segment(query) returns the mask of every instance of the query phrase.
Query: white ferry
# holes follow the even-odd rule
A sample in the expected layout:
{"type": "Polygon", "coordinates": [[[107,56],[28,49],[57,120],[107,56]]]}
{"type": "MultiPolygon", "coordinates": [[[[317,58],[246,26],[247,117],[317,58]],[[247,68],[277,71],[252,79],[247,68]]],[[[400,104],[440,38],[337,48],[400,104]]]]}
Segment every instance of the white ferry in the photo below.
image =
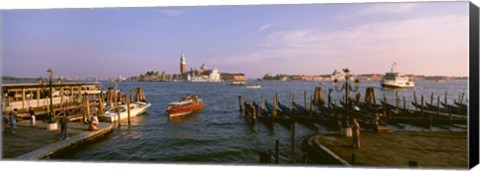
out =
{"type": "Polygon", "coordinates": [[[380,82],[381,86],[384,88],[414,88],[414,82],[409,79],[408,77],[402,77],[401,75],[400,77],[398,72],[394,72],[394,68],[397,63],[394,63],[392,66],[391,70],[385,74],[383,78],[380,82]]]}

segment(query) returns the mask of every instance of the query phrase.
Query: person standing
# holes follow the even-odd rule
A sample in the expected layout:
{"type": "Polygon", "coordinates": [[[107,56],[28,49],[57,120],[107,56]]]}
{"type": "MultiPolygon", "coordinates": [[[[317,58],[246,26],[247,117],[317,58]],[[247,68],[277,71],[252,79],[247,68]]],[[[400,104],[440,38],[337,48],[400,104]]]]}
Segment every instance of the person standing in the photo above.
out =
{"type": "Polygon", "coordinates": [[[356,118],[354,117],[351,118],[352,123],[351,126],[352,126],[353,138],[353,148],[359,149],[360,147],[360,126],[356,118]]]}
{"type": "Polygon", "coordinates": [[[89,128],[90,131],[94,131],[99,129],[98,128],[99,121],[96,113],[95,112],[92,116],[89,128]]]}
{"type": "Polygon", "coordinates": [[[32,107],[29,108],[30,120],[31,118],[30,122],[30,126],[32,127],[36,127],[36,119],[35,112],[32,108],[32,107]]]}
{"type": "Polygon", "coordinates": [[[67,131],[67,124],[68,120],[67,119],[66,114],[63,114],[62,118],[60,119],[60,123],[61,131],[59,137],[63,140],[68,139],[67,134],[68,136],[67,131]]]}
{"type": "Polygon", "coordinates": [[[16,119],[17,109],[15,108],[13,112],[11,112],[9,117],[10,127],[11,133],[15,133],[16,127],[16,123],[17,123],[16,119]]]}

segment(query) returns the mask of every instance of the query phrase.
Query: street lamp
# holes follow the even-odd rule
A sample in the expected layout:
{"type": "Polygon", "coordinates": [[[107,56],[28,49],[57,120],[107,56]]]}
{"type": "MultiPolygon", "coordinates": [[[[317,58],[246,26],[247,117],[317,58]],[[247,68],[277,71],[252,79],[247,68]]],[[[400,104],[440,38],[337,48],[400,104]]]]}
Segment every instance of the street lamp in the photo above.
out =
{"type": "Polygon", "coordinates": [[[49,123],[53,123],[54,121],[55,116],[53,112],[53,98],[52,83],[52,79],[53,73],[52,69],[49,68],[47,71],[49,77],[49,81],[50,97],[50,106],[49,119],[49,123]]]}
{"type": "Polygon", "coordinates": [[[361,82],[357,79],[355,79],[354,84],[354,88],[352,88],[352,86],[349,82],[350,75],[349,74],[350,72],[348,68],[343,69],[343,70],[345,74],[345,82],[340,89],[338,86],[338,80],[336,79],[334,79],[333,83],[334,87],[337,92],[341,92],[341,91],[345,90],[345,109],[348,113],[350,105],[349,100],[349,96],[350,92],[354,92],[358,91],[360,83],[361,82]]]}

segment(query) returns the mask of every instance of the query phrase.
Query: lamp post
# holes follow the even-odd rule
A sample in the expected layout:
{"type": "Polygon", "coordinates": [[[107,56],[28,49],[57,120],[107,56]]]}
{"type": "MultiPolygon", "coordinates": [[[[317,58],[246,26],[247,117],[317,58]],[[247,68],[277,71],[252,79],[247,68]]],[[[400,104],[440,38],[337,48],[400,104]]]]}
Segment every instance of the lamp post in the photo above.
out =
{"type": "Polygon", "coordinates": [[[341,91],[345,90],[345,111],[348,112],[349,110],[350,105],[349,100],[349,95],[351,91],[355,92],[358,91],[360,83],[358,79],[355,79],[354,84],[354,88],[352,88],[351,82],[349,85],[350,72],[348,68],[343,69],[343,70],[345,74],[345,82],[340,89],[338,86],[338,80],[336,79],[334,79],[333,83],[334,87],[337,92],[341,92],[341,91]]]}
{"type": "Polygon", "coordinates": [[[54,123],[54,120],[55,116],[53,112],[53,100],[52,83],[52,79],[53,73],[52,69],[48,69],[47,71],[49,78],[49,86],[50,96],[49,94],[50,98],[50,104],[49,119],[49,123],[54,123]]]}

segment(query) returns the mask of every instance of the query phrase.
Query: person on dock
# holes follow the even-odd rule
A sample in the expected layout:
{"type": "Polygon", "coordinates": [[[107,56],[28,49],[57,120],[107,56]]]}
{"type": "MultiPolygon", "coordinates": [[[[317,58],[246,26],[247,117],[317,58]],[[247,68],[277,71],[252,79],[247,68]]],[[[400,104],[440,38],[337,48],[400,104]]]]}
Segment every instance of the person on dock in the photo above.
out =
{"type": "Polygon", "coordinates": [[[35,112],[32,107],[29,108],[30,120],[31,118],[30,122],[30,126],[32,127],[36,127],[36,119],[35,112]]]}
{"type": "Polygon", "coordinates": [[[10,127],[11,133],[15,133],[17,120],[16,118],[17,114],[17,110],[16,107],[13,111],[13,112],[10,113],[9,117],[10,127]]]}
{"type": "Polygon", "coordinates": [[[353,135],[353,148],[359,149],[360,147],[360,126],[356,118],[355,117],[351,117],[351,123],[353,135]]]}
{"type": "Polygon", "coordinates": [[[90,123],[89,130],[92,131],[98,130],[98,127],[99,121],[96,113],[95,112],[92,116],[90,123]]]}
{"type": "Polygon", "coordinates": [[[60,120],[60,124],[61,130],[59,137],[63,140],[68,139],[67,126],[68,120],[66,114],[63,114],[63,115],[60,120]]]}

